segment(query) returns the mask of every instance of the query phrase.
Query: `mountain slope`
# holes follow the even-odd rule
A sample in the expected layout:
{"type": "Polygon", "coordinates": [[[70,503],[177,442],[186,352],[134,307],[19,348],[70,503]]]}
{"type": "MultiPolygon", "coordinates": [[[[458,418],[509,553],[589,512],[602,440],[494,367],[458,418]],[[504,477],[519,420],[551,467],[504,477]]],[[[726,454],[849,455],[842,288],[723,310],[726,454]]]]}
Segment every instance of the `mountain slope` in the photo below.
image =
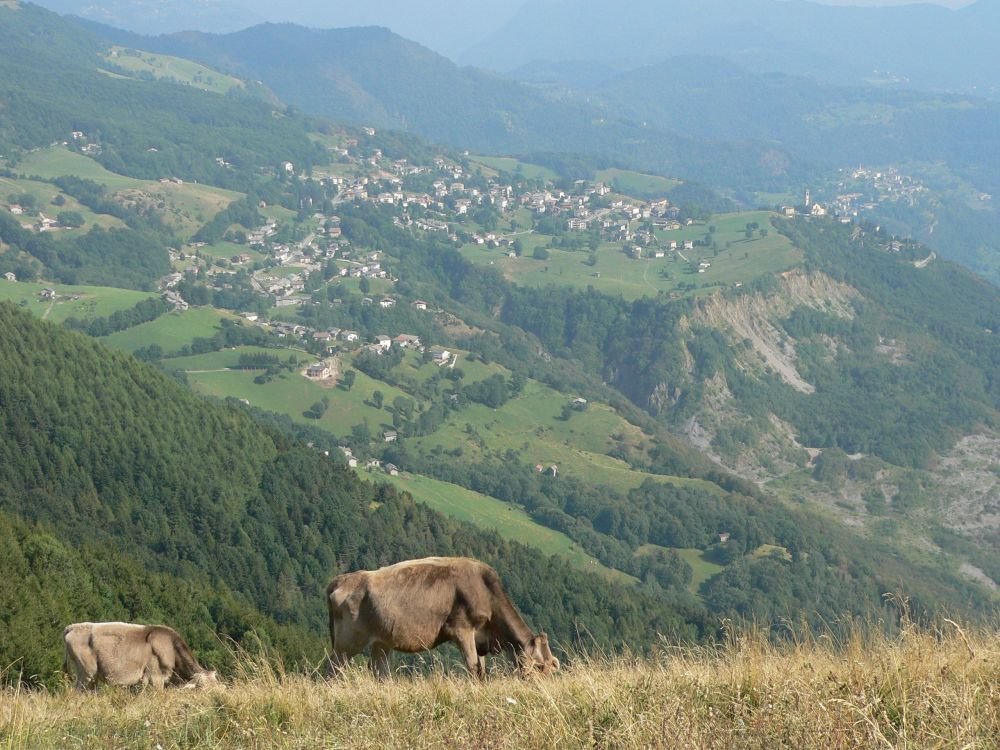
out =
{"type": "Polygon", "coordinates": [[[230,35],[191,33],[145,38],[105,27],[90,27],[111,43],[192,59],[246,80],[260,80],[284,101],[309,114],[380,128],[398,128],[453,147],[491,153],[546,151],[585,154],[598,163],[613,161],[672,174],[697,175],[699,180],[779,185],[799,178],[803,167],[787,158],[776,144],[748,140],[720,141],[679,135],[652,123],[643,123],[596,110],[584,101],[554,98],[531,86],[472,68],[460,68],[445,58],[382,28],[315,30],[289,24],[264,24],[230,35]]]}
{"type": "Polygon", "coordinates": [[[523,6],[505,28],[462,56],[462,61],[506,71],[535,61],[598,59],[628,67],[660,61],[669,54],[705,54],[722,56],[755,70],[805,74],[825,80],[848,84],[875,80],[930,90],[975,91],[992,96],[1000,82],[996,77],[998,26],[991,21],[998,8],[991,0],[984,0],[957,11],[922,4],[880,8],[834,7],[805,2],[718,0],[703,2],[636,0],[613,6],[594,0],[581,0],[570,13],[560,0],[533,0],[523,6]],[[963,55],[925,55],[926,50],[960,46],[963,55]]]}
{"type": "MultiPolygon", "coordinates": [[[[440,517],[387,486],[373,487],[337,461],[261,427],[239,411],[205,401],[132,358],[38,320],[4,302],[0,306],[0,400],[3,423],[0,432],[0,509],[20,535],[18,517],[36,525],[69,548],[99,548],[127,559],[123,567],[185,579],[198,592],[218,584],[220,606],[231,589],[246,607],[239,620],[229,622],[232,604],[198,616],[199,625],[236,638],[247,621],[274,621],[297,629],[296,641],[314,661],[320,656],[324,620],[322,589],[335,572],[432,554],[469,554],[495,563],[525,615],[569,644],[579,623],[586,622],[587,635],[605,644],[650,642],[658,631],[695,635],[706,626],[699,605],[681,598],[674,600],[584,576],[564,563],[440,517]],[[547,605],[554,600],[563,602],[557,610],[547,605]]],[[[150,603],[142,597],[131,603],[112,586],[102,598],[80,597],[63,616],[94,620],[115,617],[190,617],[185,604],[150,603]]],[[[55,643],[64,623],[52,612],[42,638],[55,643]]],[[[36,605],[21,604],[0,614],[17,622],[36,605]]],[[[47,557],[28,559],[33,575],[43,577],[47,557]]],[[[6,558],[2,579],[12,581],[19,560],[6,558]]],[[[25,663],[27,674],[48,674],[54,665],[25,663]]],[[[284,655],[294,662],[302,654],[286,650],[284,655]]],[[[18,643],[4,647],[17,655],[18,643]]]]}
{"type": "Polygon", "coordinates": [[[108,50],[106,42],[61,17],[28,3],[0,4],[0,44],[5,52],[0,61],[0,146],[8,153],[71,140],[78,149],[89,143],[95,158],[112,171],[148,179],[176,177],[224,185],[244,182],[263,164],[271,166],[287,159],[303,165],[327,160],[326,152],[310,142],[303,131],[301,118],[289,117],[268,104],[215,95],[186,86],[166,84],[157,85],[112,74],[102,54],[108,50]],[[231,166],[225,167],[215,160],[221,157],[231,166]],[[72,132],[83,133],[74,142],[72,132]]]}

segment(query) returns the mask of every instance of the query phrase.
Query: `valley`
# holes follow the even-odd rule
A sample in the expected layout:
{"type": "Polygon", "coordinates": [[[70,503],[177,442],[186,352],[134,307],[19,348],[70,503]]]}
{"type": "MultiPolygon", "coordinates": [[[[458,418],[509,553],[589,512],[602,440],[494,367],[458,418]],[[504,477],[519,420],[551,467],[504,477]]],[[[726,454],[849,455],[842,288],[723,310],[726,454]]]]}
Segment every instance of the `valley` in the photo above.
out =
{"type": "MultiPolygon", "coordinates": [[[[228,673],[241,668],[235,644],[307,674],[323,659],[326,619],[319,593],[335,573],[426,555],[469,555],[496,566],[525,617],[547,627],[563,652],[656,654],[664,636],[686,645],[721,643],[720,623],[756,623],[777,643],[792,621],[819,630],[879,621],[893,635],[946,614],[982,624],[995,614],[1000,583],[997,448],[1000,437],[1000,296],[995,285],[954,262],[928,239],[986,231],[992,198],[969,147],[936,174],[920,168],[959,118],[988,116],[992,103],[932,107],[921,158],[837,171],[854,155],[911,131],[874,132],[867,109],[841,131],[857,90],[828,106],[824,86],[802,95],[797,122],[812,122],[811,142],[764,128],[741,141],[730,118],[709,135],[670,131],[657,99],[611,119],[593,116],[628,88],[592,90],[584,100],[455,65],[381,28],[313,33],[288,25],[221,35],[146,38],[67,20],[20,2],[0,8],[0,81],[0,418],[0,626],[0,667],[17,662],[31,686],[57,685],[58,624],[86,618],[171,620],[228,673]],[[839,142],[815,162],[815,145],[832,132],[853,132],[857,152],[839,142]],[[981,214],[974,223],[946,218],[955,195],[981,214]],[[928,205],[938,228],[913,237],[928,205]],[[301,59],[293,77],[280,50],[295,48],[301,59]]],[[[898,112],[924,112],[929,99],[893,93],[898,112]]],[[[771,97],[776,84],[754,75],[749,82],[771,97]]],[[[688,117],[710,120],[693,94],[688,117]]]]}

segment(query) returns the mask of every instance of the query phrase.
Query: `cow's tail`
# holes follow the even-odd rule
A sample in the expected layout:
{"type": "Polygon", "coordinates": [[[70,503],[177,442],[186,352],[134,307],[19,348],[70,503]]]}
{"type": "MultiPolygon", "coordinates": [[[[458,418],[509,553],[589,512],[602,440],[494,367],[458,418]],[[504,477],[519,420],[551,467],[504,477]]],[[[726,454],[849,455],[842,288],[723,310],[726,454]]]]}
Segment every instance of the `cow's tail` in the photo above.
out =
{"type": "Polygon", "coordinates": [[[63,635],[63,659],[62,668],[64,673],[74,679],[78,677],[78,672],[74,665],[74,661],[71,653],[71,649],[68,637],[70,633],[77,625],[70,625],[64,628],[63,635]]]}
{"type": "Polygon", "coordinates": [[[326,590],[326,597],[329,619],[329,629],[331,641],[331,646],[335,648],[335,610],[336,606],[334,600],[334,596],[337,588],[340,582],[339,576],[329,583],[326,590]]]}
{"type": "Polygon", "coordinates": [[[327,587],[326,592],[326,597],[328,612],[328,621],[331,649],[327,665],[327,676],[332,677],[339,665],[338,660],[336,646],[336,621],[334,612],[335,608],[333,597],[338,584],[339,578],[335,578],[327,587]]]}

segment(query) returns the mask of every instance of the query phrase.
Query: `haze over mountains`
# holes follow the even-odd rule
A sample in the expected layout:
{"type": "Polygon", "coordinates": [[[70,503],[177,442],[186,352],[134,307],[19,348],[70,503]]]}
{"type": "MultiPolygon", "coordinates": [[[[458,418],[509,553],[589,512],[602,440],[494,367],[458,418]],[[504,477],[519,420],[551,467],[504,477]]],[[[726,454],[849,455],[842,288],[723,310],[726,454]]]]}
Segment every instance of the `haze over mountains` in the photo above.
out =
{"type": "MultiPolygon", "coordinates": [[[[1000,272],[994,237],[1000,218],[992,203],[978,198],[1000,192],[1000,108],[990,100],[952,94],[918,93],[877,84],[839,86],[799,74],[758,72],[718,56],[681,55],[624,72],[604,63],[539,63],[518,70],[524,82],[460,65],[384,28],[313,29],[291,24],[263,24],[230,34],[186,33],[149,37],[98,26],[95,32],[121,45],[190,58],[245,80],[262,82],[279,99],[306,113],[377,127],[404,130],[452,147],[488,153],[523,154],[563,152],[711,184],[748,206],[759,205],[759,191],[800,195],[808,187],[837,193],[838,170],[865,165],[903,170],[933,189],[919,204],[893,206],[893,231],[930,240],[941,252],[998,281],[1000,272]]],[[[953,11],[927,6],[923,11],[956,15],[953,11]]]]}
{"type": "Polygon", "coordinates": [[[147,34],[194,30],[225,32],[238,30],[263,21],[292,22],[317,29],[379,24],[461,62],[508,72],[543,61],[596,61],[622,68],[657,62],[678,54],[717,54],[758,71],[780,70],[843,83],[873,82],[935,90],[954,90],[992,96],[996,93],[1000,31],[997,0],[983,0],[953,11],[960,2],[887,6],[888,2],[822,4],[797,0],[632,0],[614,5],[596,0],[513,0],[478,3],[450,0],[417,3],[398,0],[376,0],[362,4],[305,0],[277,5],[256,0],[220,0],[167,2],[162,0],[83,2],[79,0],[47,0],[41,4],[56,11],[147,34]]]}

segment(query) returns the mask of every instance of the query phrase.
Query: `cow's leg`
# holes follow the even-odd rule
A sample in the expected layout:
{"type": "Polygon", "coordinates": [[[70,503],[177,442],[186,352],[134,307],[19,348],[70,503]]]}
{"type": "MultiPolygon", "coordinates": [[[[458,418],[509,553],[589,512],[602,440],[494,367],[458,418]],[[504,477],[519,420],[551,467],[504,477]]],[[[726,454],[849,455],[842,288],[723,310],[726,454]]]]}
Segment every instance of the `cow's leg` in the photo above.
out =
{"type": "Polygon", "coordinates": [[[480,678],[485,678],[485,657],[480,657],[477,651],[476,642],[475,631],[471,629],[459,632],[455,635],[454,640],[462,654],[467,668],[471,674],[480,678]]]}
{"type": "Polygon", "coordinates": [[[332,648],[329,660],[329,676],[333,677],[341,673],[346,669],[352,658],[363,650],[367,644],[367,638],[355,629],[350,627],[345,623],[339,623],[334,628],[334,622],[331,617],[331,644],[332,648]]]}
{"type": "Polygon", "coordinates": [[[370,665],[372,671],[376,678],[382,681],[387,680],[391,674],[390,660],[391,648],[387,647],[382,644],[374,643],[371,648],[370,665]]]}

